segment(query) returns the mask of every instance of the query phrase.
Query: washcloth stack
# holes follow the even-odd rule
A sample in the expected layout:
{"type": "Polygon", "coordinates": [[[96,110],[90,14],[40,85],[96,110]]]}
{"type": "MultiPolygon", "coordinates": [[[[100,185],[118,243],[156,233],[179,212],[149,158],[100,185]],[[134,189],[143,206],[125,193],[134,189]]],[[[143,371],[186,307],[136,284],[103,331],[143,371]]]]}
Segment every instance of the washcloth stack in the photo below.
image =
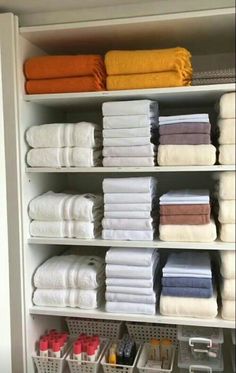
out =
{"type": "Polygon", "coordinates": [[[29,204],[29,216],[32,220],[30,224],[30,235],[36,237],[42,237],[61,238],[65,237],[70,238],[88,239],[93,238],[99,235],[101,231],[101,220],[103,213],[103,201],[102,197],[98,195],[88,194],[81,195],[62,193],[55,193],[50,191],[33,199],[29,204]]]}
{"type": "Polygon", "coordinates": [[[211,262],[208,252],[182,252],[180,253],[173,253],[169,255],[167,262],[162,271],[163,272],[162,283],[162,290],[160,300],[160,314],[168,316],[176,316],[202,318],[212,318],[216,317],[218,312],[217,303],[217,297],[214,289],[211,262]]]}
{"type": "Polygon", "coordinates": [[[220,254],[221,263],[220,266],[220,270],[222,278],[221,287],[222,309],[222,317],[227,320],[235,321],[236,317],[235,312],[236,314],[235,295],[236,294],[235,289],[236,276],[235,269],[235,251],[221,251],[220,254]]]}
{"type": "Polygon", "coordinates": [[[235,163],[235,118],[236,114],[235,109],[235,101],[236,99],[235,92],[231,92],[233,93],[228,93],[223,95],[220,100],[219,105],[219,117],[217,122],[219,130],[219,163],[225,165],[234,165],[235,163]]]}
{"type": "Polygon", "coordinates": [[[102,145],[102,135],[100,126],[87,122],[80,122],[75,124],[63,123],[56,123],[33,126],[28,129],[26,133],[26,139],[30,147],[32,147],[27,154],[27,162],[30,167],[47,167],[51,168],[72,167],[92,167],[101,165],[102,161],[102,153],[101,149],[102,145]]]}
{"type": "Polygon", "coordinates": [[[67,93],[72,92],[85,92],[106,90],[105,85],[106,75],[104,63],[102,56],[98,55],[61,55],[57,56],[43,56],[33,57],[27,60],[24,65],[24,72],[26,79],[25,89],[27,94],[67,93]]]}
{"type": "Polygon", "coordinates": [[[105,266],[104,259],[94,256],[64,255],[52,257],[42,264],[36,271],[34,275],[33,281],[35,288],[33,299],[34,304],[38,306],[59,307],[77,307],[85,309],[95,309],[99,307],[104,300],[105,282],[105,266]]]}
{"type": "Polygon", "coordinates": [[[106,264],[106,292],[105,296],[106,300],[106,311],[114,313],[145,314],[153,315],[156,311],[156,304],[158,300],[158,295],[157,284],[159,264],[159,254],[157,250],[153,248],[110,248],[107,253],[105,258],[106,264]]]}
{"type": "Polygon", "coordinates": [[[116,50],[109,51],[105,56],[105,63],[107,74],[107,90],[123,90],[132,89],[155,88],[170,87],[187,86],[191,84],[192,73],[191,58],[189,51],[184,48],[177,47],[177,48],[149,50],[134,50],[132,51],[116,50]]]}
{"type": "Polygon", "coordinates": [[[171,191],[165,194],[160,197],[160,219],[159,232],[161,241],[198,242],[211,242],[215,240],[217,235],[215,222],[211,218],[211,210],[209,192],[208,190],[177,190],[175,191],[171,191]]]}
{"type": "Polygon", "coordinates": [[[108,102],[104,103],[102,107],[103,115],[103,166],[134,166],[154,166],[155,162],[155,142],[157,145],[157,125],[158,107],[157,102],[148,100],[136,100],[134,101],[108,102]]]}
{"type": "Polygon", "coordinates": [[[119,240],[153,240],[155,223],[155,216],[154,207],[156,191],[156,180],[151,177],[137,178],[109,178],[103,180],[104,204],[104,218],[102,221],[102,225],[103,229],[102,234],[102,239],[119,240]]]}
{"type": "Polygon", "coordinates": [[[192,114],[188,115],[166,116],[159,116],[159,133],[160,137],[159,140],[158,155],[157,162],[161,166],[208,165],[213,165],[216,160],[216,148],[211,143],[211,126],[208,114],[192,114]]]}
{"type": "Polygon", "coordinates": [[[217,84],[221,84],[234,83],[235,81],[236,76],[235,71],[235,67],[231,67],[233,68],[217,69],[213,70],[193,71],[192,85],[204,85],[217,84]]]}

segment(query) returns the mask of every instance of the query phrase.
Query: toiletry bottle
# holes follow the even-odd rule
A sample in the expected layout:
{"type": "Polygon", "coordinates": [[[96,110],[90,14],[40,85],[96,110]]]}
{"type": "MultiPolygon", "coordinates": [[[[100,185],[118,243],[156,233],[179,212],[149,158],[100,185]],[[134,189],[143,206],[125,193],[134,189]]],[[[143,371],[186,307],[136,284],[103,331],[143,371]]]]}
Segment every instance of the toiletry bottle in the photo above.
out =
{"type": "Polygon", "coordinates": [[[56,358],[60,358],[61,356],[61,349],[60,342],[57,340],[56,339],[53,343],[52,350],[52,357],[56,358]]]}
{"type": "Polygon", "coordinates": [[[53,347],[54,339],[51,335],[48,339],[48,356],[51,357],[53,356],[53,347]]]}
{"type": "Polygon", "coordinates": [[[116,365],[117,361],[116,356],[116,351],[114,347],[112,347],[109,349],[108,362],[109,364],[116,365]]]}
{"type": "Polygon", "coordinates": [[[40,357],[48,357],[48,340],[44,339],[41,339],[39,343],[39,347],[40,357]]]}
{"type": "Polygon", "coordinates": [[[96,360],[96,355],[95,351],[96,347],[95,347],[94,343],[90,343],[88,344],[87,353],[87,360],[90,362],[95,362],[96,360]]]}
{"type": "Polygon", "coordinates": [[[73,345],[73,359],[79,361],[83,360],[82,359],[82,346],[80,342],[75,342],[73,345]]]}
{"type": "Polygon", "coordinates": [[[82,345],[82,359],[83,361],[87,361],[87,350],[88,344],[87,342],[83,342],[82,345]]]}
{"type": "Polygon", "coordinates": [[[166,360],[170,361],[171,360],[172,346],[172,341],[169,339],[162,339],[161,342],[161,358],[162,360],[166,360]]]}
{"type": "Polygon", "coordinates": [[[153,338],[151,341],[151,349],[150,360],[160,361],[161,359],[161,341],[158,339],[153,338]]]}

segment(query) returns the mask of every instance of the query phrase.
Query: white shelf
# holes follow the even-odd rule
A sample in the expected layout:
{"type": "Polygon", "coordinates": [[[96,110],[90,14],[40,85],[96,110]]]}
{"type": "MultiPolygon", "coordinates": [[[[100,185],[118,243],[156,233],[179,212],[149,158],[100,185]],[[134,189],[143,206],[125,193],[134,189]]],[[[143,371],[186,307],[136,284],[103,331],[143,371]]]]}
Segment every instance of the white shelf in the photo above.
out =
{"type": "Polygon", "coordinates": [[[211,327],[231,328],[231,329],[235,328],[235,323],[231,321],[224,320],[220,317],[212,319],[206,319],[182,317],[173,317],[158,315],[142,315],[132,314],[110,313],[105,312],[103,309],[90,310],[86,310],[75,308],[66,308],[48,307],[32,306],[29,310],[30,314],[39,315],[47,315],[67,317],[80,317],[111,320],[130,321],[143,322],[163,324],[188,325],[211,327]]]}
{"type": "Polygon", "coordinates": [[[92,107],[100,105],[104,102],[121,100],[146,99],[158,100],[159,104],[168,104],[168,106],[183,104],[187,105],[193,103],[197,105],[202,105],[213,104],[225,93],[235,91],[235,83],[229,83],[227,84],[220,84],[171,88],[140,89],[134,90],[107,91],[97,92],[75,93],[45,94],[24,95],[25,102],[26,101],[52,107],[67,108],[75,107],[78,109],[92,108],[92,107]]]}
{"type": "Polygon", "coordinates": [[[151,247],[167,249],[182,249],[205,250],[235,250],[235,243],[227,243],[217,240],[213,242],[209,243],[187,242],[166,242],[158,240],[150,241],[122,241],[114,240],[92,239],[87,239],[65,238],[43,238],[33,237],[28,239],[28,244],[47,245],[57,245],[80,246],[85,246],[108,247],[151,247]]]}

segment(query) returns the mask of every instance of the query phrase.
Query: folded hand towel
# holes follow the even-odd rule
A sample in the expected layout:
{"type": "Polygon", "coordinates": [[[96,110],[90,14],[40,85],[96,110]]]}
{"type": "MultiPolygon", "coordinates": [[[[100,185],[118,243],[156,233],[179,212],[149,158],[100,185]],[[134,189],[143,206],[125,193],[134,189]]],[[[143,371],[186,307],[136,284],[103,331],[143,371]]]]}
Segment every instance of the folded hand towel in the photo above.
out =
{"type": "Polygon", "coordinates": [[[189,242],[213,242],[217,237],[216,226],[213,220],[209,224],[197,225],[160,225],[159,228],[160,240],[164,241],[189,242]]]}
{"type": "Polygon", "coordinates": [[[172,225],[170,224],[177,225],[194,225],[209,224],[210,222],[210,214],[206,215],[207,214],[203,215],[165,215],[160,216],[160,223],[161,225],[166,224],[172,225]]]}
{"type": "Polygon", "coordinates": [[[35,198],[30,202],[29,207],[29,215],[31,219],[45,221],[75,220],[83,221],[92,222],[102,214],[102,211],[101,211],[103,200],[101,196],[91,194],[77,195],[73,195],[62,193],[55,193],[50,191],[35,198]]]}
{"type": "Polygon", "coordinates": [[[104,214],[104,218],[108,218],[129,219],[149,219],[151,216],[151,211],[112,211],[105,211],[104,214]]]}
{"type": "Polygon", "coordinates": [[[236,277],[235,258],[235,251],[220,251],[221,264],[220,269],[221,275],[226,279],[235,279],[236,277]]]}
{"type": "Polygon", "coordinates": [[[104,129],[103,132],[103,138],[118,138],[141,137],[145,137],[150,136],[151,132],[151,127],[145,127],[141,128],[137,128],[113,129],[104,129]]]}
{"type": "Polygon", "coordinates": [[[110,230],[112,229],[107,230],[103,229],[102,233],[102,237],[103,239],[112,240],[121,240],[148,241],[152,241],[153,239],[153,231],[147,231],[127,230],[110,230]]]}
{"type": "Polygon", "coordinates": [[[127,178],[105,178],[103,181],[103,192],[106,193],[148,193],[153,191],[153,190],[156,186],[157,181],[155,178],[151,177],[131,177],[127,178]]]}
{"type": "Polygon", "coordinates": [[[78,288],[88,290],[96,289],[104,284],[105,272],[104,260],[102,258],[94,256],[65,255],[64,255],[52,257],[44,262],[41,266],[39,266],[34,275],[34,283],[35,287],[45,289],[57,289],[78,288]]]}
{"type": "Polygon", "coordinates": [[[154,315],[156,311],[156,305],[154,304],[137,303],[125,302],[106,302],[106,307],[105,305],[106,312],[115,313],[135,314],[143,314],[154,315]]]}
{"type": "Polygon", "coordinates": [[[155,304],[156,302],[156,296],[155,294],[149,295],[140,295],[134,294],[120,293],[116,293],[106,292],[105,297],[106,301],[109,302],[127,302],[136,303],[151,304],[155,304]]]}
{"type": "Polygon", "coordinates": [[[224,200],[228,200],[226,199],[232,200],[236,198],[235,189],[236,191],[235,184],[235,173],[233,172],[222,172],[214,175],[214,176],[219,182],[219,188],[218,186],[219,192],[219,197],[224,200]]]}
{"type": "Polygon", "coordinates": [[[123,219],[115,218],[104,218],[102,221],[102,227],[105,229],[109,229],[120,230],[124,229],[125,230],[152,230],[153,228],[153,220],[152,218],[146,219],[127,219],[121,218],[123,219]]]}
{"type": "Polygon", "coordinates": [[[204,114],[189,114],[170,116],[159,116],[159,126],[170,124],[176,124],[185,123],[191,125],[191,123],[209,123],[209,116],[210,115],[202,113],[204,114]]]}
{"type": "Polygon", "coordinates": [[[160,166],[164,166],[187,165],[214,165],[216,161],[216,149],[213,145],[209,144],[210,145],[160,145],[158,148],[158,152],[157,161],[160,166]]]}
{"type": "Polygon", "coordinates": [[[233,119],[219,119],[217,124],[219,128],[220,134],[218,141],[219,141],[219,144],[235,144],[235,118],[231,118],[233,119]]]}
{"type": "Polygon", "coordinates": [[[212,280],[211,278],[203,277],[162,277],[162,286],[169,287],[175,287],[194,288],[204,288],[208,289],[212,287],[212,280]]]}
{"type": "Polygon", "coordinates": [[[230,92],[232,93],[227,93],[221,96],[219,103],[219,112],[220,118],[228,119],[231,118],[235,118],[235,92],[230,92]]]}
{"type": "Polygon", "coordinates": [[[107,291],[112,292],[126,293],[143,294],[150,294],[150,290],[152,291],[154,283],[154,279],[144,279],[116,278],[106,278],[107,291]]]}
{"type": "Polygon", "coordinates": [[[151,128],[157,127],[158,123],[156,113],[148,112],[150,113],[138,115],[127,115],[107,116],[103,117],[103,127],[104,129],[108,129],[137,128],[144,128],[144,127],[148,128],[153,127],[151,128]]]}
{"type": "Polygon", "coordinates": [[[231,321],[235,321],[236,319],[236,314],[235,301],[233,300],[223,300],[222,303],[222,310],[221,314],[223,319],[231,321]]]}
{"type": "Polygon", "coordinates": [[[219,163],[225,165],[234,165],[235,163],[235,144],[232,144],[228,145],[220,145],[219,148],[219,163]]]}
{"type": "Polygon", "coordinates": [[[211,139],[209,134],[194,133],[191,133],[187,134],[175,134],[161,135],[159,139],[159,141],[161,145],[175,144],[180,145],[180,144],[189,145],[211,144],[211,139]]]}
{"type": "Polygon", "coordinates": [[[235,224],[221,224],[220,231],[220,237],[221,241],[228,242],[235,242],[235,228],[236,228],[235,224]]]}
{"type": "Polygon", "coordinates": [[[156,257],[157,253],[156,249],[152,248],[126,248],[122,247],[122,248],[111,247],[107,252],[106,255],[105,260],[107,264],[111,264],[141,266],[150,266],[152,263],[154,254],[156,257]]]}
{"type": "Polygon", "coordinates": [[[224,223],[235,224],[235,200],[219,200],[219,211],[218,218],[219,222],[224,223]]]}
{"type": "Polygon", "coordinates": [[[162,315],[176,317],[182,317],[205,318],[213,318],[217,316],[218,310],[217,301],[217,297],[215,293],[211,298],[200,298],[190,297],[192,298],[181,297],[165,296],[161,295],[160,300],[160,312],[162,315]]]}
{"type": "Polygon", "coordinates": [[[131,193],[132,192],[128,193],[105,193],[104,196],[104,203],[114,204],[117,203],[117,204],[122,203],[122,204],[127,203],[149,203],[152,201],[152,197],[151,193],[135,193],[137,192],[131,193]]]}
{"type": "Polygon", "coordinates": [[[151,145],[149,144],[151,143],[150,136],[146,137],[140,137],[116,138],[105,138],[103,139],[103,143],[104,147],[111,147],[116,146],[114,147],[131,146],[136,146],[151,145]]]}
{"type": "Polygon", "coordinates": [[[113,278],[128,278],[151,279],[154,277],[158,263],[159,259],[159,257],[157,254],[152,257],[152,261],[150,265],[148,266],[141,266],[143,267],[132,265],[128,265],[108,264],[106,266],[106,277],[113,278]]]}
{"type": "Polygon", "coordinates": [[[155,101],[147,100],[143,100],[121,101],[111,102],[107,102],[103,103],[102,108],[103,117],[104,116],[124,116],[124,118],[129,115],[133,115],[137,116],[138,115],[153,116],[157,115],[158,111],[158,103],[155,101]]]}
{"type": "Polygon", "coordinates": [[[235,288],[235,284],[236,280],[235,278],[233,279],[224,279],[222,280],[221,289],[221,295],[222,299],[227,300],[234,300],[236,299],[235,288]]]}
{"type": "Polygon", "coordinates": [[[184,297],[188,298],[192,297],[193,298],[208,298],[212,297],[213,293],[213,288],[209,288],[183,287],[163,287],[162,290],[162,295],[165,296],[184,297]]]}
{"type": "Polygon", "coordinates": [[[181,134],[198,134],[196,133],[205,134],[210,134],[211,128],[211,126],[209,122],[181,122],[181,121],[177,123],[170,123],[170,125],[160,125],[159,128],[159,133],[160,135],[181,134]]]}
{"type": "Polygon", "coordinates": [[[155,160],[153,156],[151,157],[107,157],[103,158],[103,166],[106,167],[151,167],[155,165],[155,160]]]}
{"type": "Polygon", "coordinates": [[[212,277],[211,264],[210,257],[208,252],[198,252],[188,251],[190,252],[171,253],[168,257],[166,265],[162,269],[164,276],[168,277],[171,275],[177,278],[177,273],[181,277],[185,277],[185,274],[191,275],[192,278],[196,275],[200,275],[205,278],[212,277]]]}
{"type": "Polygon", "coordinates": [[[169,204],[164,204],[159,206],[160,210],[160,215],[168,216],[171,215],[206,215],[210,214],[211,208],[210,209],[210,204],[173,204],[167,205],[169,204]]]}
{"type": "MultiPolygon", "coordinates": [[[[104,209],[105,213],[107,211],[130,211],[146,211],[150,212],[152,208],[152,203],[150,202],[148,203],[107,203],[104,205],[104,209]]],[[[135,185],[134,186],[135,188],[135,185]]]]}
{"type": "MultiPolygon", "coordinates": [[[[184,189],[182,190],[172,190],[160,196],[160,204],[170,204],[170,202],[174,203],[179,204],[183,202],[189,201],[189,204],[194,204],[198,202],[197,204],[209,204],[210,199],[209,194],[209,190],[205,189],[184,189]]],[[[182,203],[185,204],[187,203],[182,203]]]]}
{"type": "Polygon", "coordinates": [[[104,147],[103,150],[103,156],[106,157],[153,157],[155,152],[155,147],[152,143],[148,145],[138,146],[132,146],[108,147],[104,147]]]}

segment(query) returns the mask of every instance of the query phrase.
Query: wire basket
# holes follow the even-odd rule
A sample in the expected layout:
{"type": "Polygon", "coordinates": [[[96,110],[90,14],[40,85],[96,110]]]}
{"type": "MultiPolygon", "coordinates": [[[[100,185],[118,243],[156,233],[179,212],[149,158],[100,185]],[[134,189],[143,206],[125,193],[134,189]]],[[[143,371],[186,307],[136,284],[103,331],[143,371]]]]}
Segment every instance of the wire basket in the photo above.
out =
{"type": "Polygon", "coordinates": [[[90,335],[98,335],[102,338],[117,339],[120,337],[122,325],[122,321],[106,320],[83,319],[79,318],[66,318],[68,329],[71,336],[77,336],[83,333],[90,335]]]}
{"type": "Polygon", "coordinates": [[[137,341],[141,343],[149,342],[152,338],[161,339],[170,339],[176,345],[178,345],[177,333],[177,329],[176,326],[160,326],[156,324],[143,323],[133,322],[127,322],[126,324],[128,332],[129,335],[137,341]]]}
{"type": "Polygon", "coordinates": [[[62,373],[65,365],[65,354],[62,358],[44,357],[36,356],[32,356],[32,358],[37,368],[38,373],[62,373]]]}
{"type": "Polygon", "coordinates": [[[140,373],[157,373],[161,372],[165,373],[169,373],[173,371],[175,356],[175,346],[172,347],[171,358],[170,364],[170,368],[169,369],[165,369],[159,368],[161,369],[155,368],[145,367],[146,363],[147,363],[150,350],[150,345],[149,343],[145,343],[142,349],[139,359],[138,358],[137,369],[138,369],[140,373]]]}

